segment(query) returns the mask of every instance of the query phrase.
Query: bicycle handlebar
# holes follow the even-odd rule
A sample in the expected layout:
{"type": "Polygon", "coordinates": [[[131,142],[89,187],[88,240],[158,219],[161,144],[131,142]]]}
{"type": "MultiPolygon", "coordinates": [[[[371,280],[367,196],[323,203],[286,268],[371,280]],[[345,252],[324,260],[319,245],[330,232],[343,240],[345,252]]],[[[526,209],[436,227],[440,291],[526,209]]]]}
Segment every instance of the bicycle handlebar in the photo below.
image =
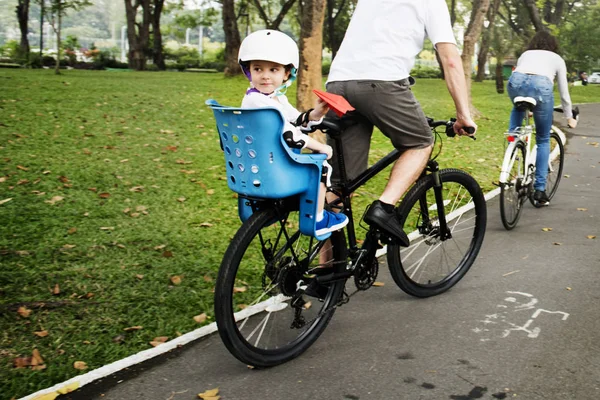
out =
{"type": "MultiPolygon", "coordinates": [[[[455,117],[447,121],[435,121],[428,117],[428,123],[431,128],[437,128],[435,127],[445,126],[445,132],[448,137],[455,137],[456,135],[454,128],[454,124],[456,121],[455,117]]],[[[463,127],[463,130],[469,134],[475,133],[475,127],[463,127]]],[[[474,140],[476,140],[476,136],[466,136],[474,140]]]]}

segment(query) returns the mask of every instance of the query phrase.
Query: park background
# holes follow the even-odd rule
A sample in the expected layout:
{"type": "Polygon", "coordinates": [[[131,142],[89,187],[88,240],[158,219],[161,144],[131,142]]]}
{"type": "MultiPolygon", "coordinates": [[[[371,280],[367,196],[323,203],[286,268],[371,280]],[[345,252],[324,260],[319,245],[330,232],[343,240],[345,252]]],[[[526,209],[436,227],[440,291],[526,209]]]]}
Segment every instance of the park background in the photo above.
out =
{"type": "MultiPolygon", "coordinates": [[[[137,3],[161,17],[158,31],[149,27],[145,45],[138,54],[143,19],[135,12],[139,24],[133,37],[128,37],[127,1],[28,1],[27,26],[22,36],[17,13],[26,0],[1,1],[0,5],[0,80],[0,361],[0,399],[18,398],[176,337],[213,321],[212,292],[221,256],[240,223],[237,215],[235,195],[227,189],[225,169],[212,114],[203,102],[211,97],[225,105],[238,105],[248,84],[235,65],[235,42],[253,30],[269,27],[281,29],[300,41],[304,63],[317,66],[318,84],[307,85],[311,77],[302,77],[287,95],[299,104],[314,101],[305,93],[312,87],[323,86],[329,66],[355,5],[354,1],[250,2],[225,0],[220,3],[165,3],[159,0],[145,0],[137,3]],[[236,24],[234,31],[224,29],[225,10],[232,5],[236,24]],[[305,21],[320,5],[323,18],[317,29],[305,21]],[[317,62],[311,62],[310,39],[321,36],[317,62]],[[42,3],[45,10],[45,24],[40,24],[42,3]]],[[[595,1],[448,1],[461,50],[468,67],[473,105],[479,127],[478,140],[445,139],[440,165],[468,170],[487,192],[495,187],[504,146],[504,132],[511,106],[503,87],[512,65],[535,30],[548,29],[559,37],[573,81],[580,70],[592,72],[598,67],[600,9],[595,1]]],[[[421,54],[412,75],[418,78],[413,90],[428,115],[437,119],[453,117],[453,105],[430,44],[421,54]]],[[[356,200],[359,209],[377,198],[388,174],[384,173],[359,191],[356,200]]],[[[573,103],[598,102],[600,84],[571,87],[573,103]]],[[[380,134],[374,141],[369,160],[376,161],[391,149],[380,134]]]]}

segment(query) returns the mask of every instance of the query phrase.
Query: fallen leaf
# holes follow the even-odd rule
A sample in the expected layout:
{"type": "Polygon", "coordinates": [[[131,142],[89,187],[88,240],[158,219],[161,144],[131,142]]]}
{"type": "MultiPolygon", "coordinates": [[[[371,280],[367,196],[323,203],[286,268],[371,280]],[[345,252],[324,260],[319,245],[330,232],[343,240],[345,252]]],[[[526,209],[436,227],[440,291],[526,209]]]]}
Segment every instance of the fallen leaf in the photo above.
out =
{"type": "Polygon", "coordinates": [[[178,148],[177,146],[167,146],[165,149],[169,151],[176,152],[178,148]]]}
{"type": "Polygon", "coordinates": [[[177,275],[170,277],[170,281],[175,285],[180,285],[182,281],[182,277],[177,275]]]}
{"type": "Polygon", "coordinates": [[[60,284],[56,283],[52,291],[53,296],[54,295],[58,295],[60,294],[60,290],[59,285],[60,284]]]}
{"type": "Polygon", "coordinates": [[[127,159],[122,159],[124,160],[120,160],[120,163],[124,163],[130,161],[127,159]]]}
{"type": "Polygon", "coordinates": [[[78,370],[84,370],[88,368],[87,364],[85,362],[81,361],[75,361],[73,365],[74,368],[78,370]]]}
{"type": "Polygon", "coordinates": [[[39,337],[45,337],[49,335],[49,332],[46,330],[42,330],[44,331],[35,331],[34,334],[35,335],[39,337]]]}
{"type": "Polygon", "coordinates": [[[217,388],[213,389],[211,389],[204,392],[198,394],[198,398],[205,400],[213,400],[213,399],[217,400],[221,397],[219,395],[218,397],[219,389],[217,388]]]}
{"type": "Polygon", "coordinates": [[[566,287],[566,290],[570,290],[569,291],[573,289],[570,287],[566,287]]]}
{"type": "Polygon", "coordinates": [[[68,234],[70,234],[70,235],[75,233],[77,232],[77,228],[75,227],[73,227],[68,230],[68,234]]]}
{"type": "Polygon", "coordinates": [[[566,178],[570,178],[570,175],[566,174],[563,176],[566,178]]]}
{"type": "Polygon", "coordinates": [[[233,289],[233,293],[239,293],[246,292],[247,288],[245,287],[234,287],[233,289]]]}
{"type": "Polygon", "coordinates": [[[18,369],[23,368],[25,368],[31,365],[31,357],[18,357],[13,360],[13,367],[18,369]]]}
{"type": "Polygon", "coordinates": [[[44,364],[44,361],[38,349],[34,349],[32,353],[32,357],[31,364],[33,366],[40,365],[44,364]]]}
{"type": "Polygon", "coordinates": [[[176,200],[182,203],[186,201],[186,198],[184,197],[180,197],[176,200]]]}
{"type": "Polygon", "coordinates": [[[380,282],[376,281],[377,282],[374,282],[372,286],[379,287],[381,287],[385,285],[385,283],[384,282],[380,282]]]}
{"type": "Polygon", "coordinates": [[[32,311],[33,310],[28,309],[24,306],[22,306],[18,308],[17,312],[20,316],[24,318],[28,318],[32,311]]]}
{"type": "Polygon", "coordinates": [[[131,208],[127,207],[129,208],[124,209],[123,212],[124,213],[126,214],[130,212],[131,210],[131,208]]]}
{"type": "Polygon", "coordinates": [[[587,235],[587,238],[590,239],[594,239],[597,237],[594,235],[587,235]]]}
{"type": "Polygon", "coordinates": [[[105,193],[100,193],[98,196],[103,199],[106,199],[110,197],[111,196],[110,193],[103,192],[105,193]]]}
{"type": "Polygon", "coordinates": [[[130,327],[124,328],[124,331],[128,332],[133,331],[135,331],[143,329],[143,326],[134,326],[130,327]]]}
{"type": "Polygon", "coordinates": [[[65,199],[61,196],[54,196],[50,200],[44,201],[47,203],[53,205],[65,199]]]}
{"type": "Polygon", "coordinates": [[[542,231],[547,232],[554,230],[551,228],[542,228],[542,231]]]}
{"type": "Polygon", "coordinates": [[[587,208],[577,208],[577,211],[587,211],[587,208]]]}
{"type": "Polygon", "coordinates": [[[162,253],[162,257],[169,258],[173,257],[173,253],[170,251],[165,251],[162,253]]]}
{"type": "Polygon", "coordinates": [[[168,341],[168,337],[164,336],[160,336],[162,337],[155,337],[153,341],[150,342],[151,345],[155,347],[168,341]]]}
{"type": "Polygon", "coordinates": [[[160,250],[166,247],[166,245],[162,244],[164,245],[159,245],[154,247],[155,250],[160,250]]]}
{"type": "Polygon", "coordinates": [[[140,274],[136,274],[135,276],[137,279],[142,280],[144,277],[144,275],[140,274]]]}
{"type": "Polygon", "coordinates": [[[24,167],[20,165],[17,165],[17,169],[25,171],[28,171],[28,168],[24,167]]]}
{"type": "Polygon", "coordinates": [[[6,203],[7,203],[12,200],[12,198],[8,198],[6,199],[0,200],[0,205],[2,205],[6,203]]]}
{"type": "Polygon", "coordinates": [[[558,242],[554,242],[553,245],[557,245],[558,246],[562,245],[562,243],[558,242]]]}
{"type": "Polygon", "coordinates": [[[67,177],[63,176],[59,176],[58,179],[60,181],[63,183],[68,183],[69,181],[69,179],[67,177]]]}
{"type": "Polygon", "coordinates": [[[204,323],[206,321],[207,317],[206,313],[202,313],[202,314],[194,316],[193,318],[195,322],[200,323],[204,323]]]}
{"type": "Polygon", "coordinates": [[[215,190],[214,189],[210,189],[205,192],[209,195],[213,195],[215,192],[215,190]]]}
{"type": "Polygon", "coordinates": [[[0,183],[6,182],[6,179],[8,178],[4,177],[0,177],[0,183]]]}
{"type": "Polygon", "coordinates": [[[133,192],[141,192],[145,189],[144,188],[143,186],[136,186],[129,189],[129,190],[133,192]]]}
{"type": "Polygon", "coordinates": [[[186,161],[182,159],[178,159],[177,161],[176,159],[176,164],[184,165],[188,164],[192,164],[192,161],[186,161]]]}
{"type": "Polygon", "coordinates": [[[64,249],[72,249],[76,247],[76,245],[68,244],[66,244],[61,247],[64,249]]]}
{"type": "Polygon", "coordinates": [[[213,225],[213,224],[206,222],[201,223],[199,226],[202,227],[212,227],[213,225]]]}
{"type": "Polygon", "coordinates": [[[205,282],[212,282],[213,279],[209,276],[205,275],[203,278],[205,282]]]}
{"type": "Polygon", "coordinates": [[[112,227],[101,227],[98,229],[107,231],[111,230],[113,230],[116,228],[112,227]]]}

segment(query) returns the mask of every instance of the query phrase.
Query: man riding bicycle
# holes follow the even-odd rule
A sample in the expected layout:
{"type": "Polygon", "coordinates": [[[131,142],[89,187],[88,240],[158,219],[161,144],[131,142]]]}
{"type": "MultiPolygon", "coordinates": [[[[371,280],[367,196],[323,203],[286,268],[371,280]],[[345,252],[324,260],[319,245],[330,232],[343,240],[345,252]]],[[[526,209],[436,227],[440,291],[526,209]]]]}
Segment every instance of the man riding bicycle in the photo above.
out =
{"type": "MultiPolygon", "coordinates": [[[[344,96],[355,109],[359,116],[356,122],[346,129],[342,137],[343,152],[348,178],[352,179],[367,168],[371,135],[375,126],[381,130],[402,153],[394,165],[387,185],[379,199],[372,203],[364,219],[368,224],[376,226],[398,240],[401,245],[408,246],[409,241],[394,211],[396,203],[419,176],[426,165],[433,147],[433,135],[422,110],[411,91],[409,77],[416,57],[422,49],[426,36],[431,40],[440,57],[448,89],[455,103],[457,118],[454,128],[457,134],[467,134],[463,128],[470,127],[477,128],[470,115],[468,94],[461,59],[457,49],[447,6],[444,0],[359,0],[340,48],[332,63],[326,87],[328,92],[344,96]]],[[[337,158],[334,150],[333,165],[337,165],[337,158]]],[[[339,179],[339,171],[334,171],[334,179],[339,179]]]]}

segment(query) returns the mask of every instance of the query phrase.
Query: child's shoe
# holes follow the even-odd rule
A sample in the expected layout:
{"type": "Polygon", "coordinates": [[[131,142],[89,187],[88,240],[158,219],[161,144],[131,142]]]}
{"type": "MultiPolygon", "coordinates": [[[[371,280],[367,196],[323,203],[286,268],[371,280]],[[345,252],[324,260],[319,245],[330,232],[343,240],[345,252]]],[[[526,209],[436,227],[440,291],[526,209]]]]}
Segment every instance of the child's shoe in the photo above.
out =
{"type": "Polygon", "coordinates": [[[323,219],[322,219],[316,223],[316,235],[320,236],[325,234],[331,232],[341,229],[347,225],[349,220],[347,216],[341,213],[337,213],[324,210],[323,213],[323,219]]]}

